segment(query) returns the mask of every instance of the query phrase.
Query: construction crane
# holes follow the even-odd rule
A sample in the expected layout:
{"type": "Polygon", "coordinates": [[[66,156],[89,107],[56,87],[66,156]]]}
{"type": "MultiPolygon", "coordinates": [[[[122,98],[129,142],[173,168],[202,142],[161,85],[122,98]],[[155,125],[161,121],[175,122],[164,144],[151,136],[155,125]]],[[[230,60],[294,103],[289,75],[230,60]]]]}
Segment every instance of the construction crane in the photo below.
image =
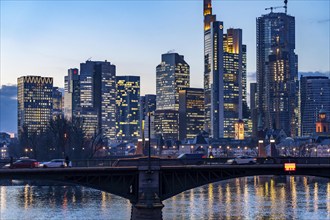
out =
{"type": "Polygon", "coordinates": [[[274,9],[283,8],[285,8],[285,6],[275,6],[277,7],[273,7],[265,8],[265,10],[271,10],[271,14],[272,13],[274,9]]]}
{"type": "Polygon", "coordinates": [[[274,7],[265,8],[265,10],[271,10],[271,14],[272,13],[274,9],[283,8],[285,9],[285,13],[287,14],[287,6],[288,0],[284,0],[284,4],[286,5],[282,6],[278,6],[274,7]]]}

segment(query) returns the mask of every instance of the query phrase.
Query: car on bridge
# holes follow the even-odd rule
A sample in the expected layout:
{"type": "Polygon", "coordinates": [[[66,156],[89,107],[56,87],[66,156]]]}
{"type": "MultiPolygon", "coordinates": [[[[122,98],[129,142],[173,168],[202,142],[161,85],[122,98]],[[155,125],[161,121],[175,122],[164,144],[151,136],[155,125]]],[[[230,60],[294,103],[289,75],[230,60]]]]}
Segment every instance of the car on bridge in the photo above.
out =
{"type": "Polygon", "coordinates": [[[12,164],[7,164],[2,168],[38,168],[39,166],[39,162],[38,162],[34,159],[20,159],[16,161],[12,164]]]}
{"type": "MultiPolygon", "coordinates": [[[[67,167],[67,163],[66,165],[65,159],[53,159],[53,160],[46,162],[41,163],[39,167],[48,168],[63,168],[67,167]]],[[[69,162],[69,166],[68,167],[71,167],[71,162],[69,162]]]]}
{"type": "Polygon", "coordinates": [[[256,158],[247,156],[241,156],[231,159],[227,160],[227,162],[225,163],[230,164],[256,164],[256,158]]]}

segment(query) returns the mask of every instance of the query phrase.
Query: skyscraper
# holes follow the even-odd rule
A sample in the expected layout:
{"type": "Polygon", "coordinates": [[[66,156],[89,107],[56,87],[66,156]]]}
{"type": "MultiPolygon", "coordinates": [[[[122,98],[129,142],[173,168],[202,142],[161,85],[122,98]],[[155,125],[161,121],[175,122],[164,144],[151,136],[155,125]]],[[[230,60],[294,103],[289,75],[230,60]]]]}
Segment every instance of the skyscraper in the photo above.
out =
{"type": "MultiPolygon", "coordinates": [[[[140,134],[142,138],[142,134],[144,131],[144,137],[147,137],[148,135],[148,123],[149,118],[147,117],[149,112],[150,114],[151,112],[151,119],[153,119],[155,117],[153,116],[156,109],[156,95],[152,94],[147,94],[144,96],[140,96],[140,134]]],[[[151,126],[150,124],[151,130],[151,137],[154,137],[154,130],[153,121],[155,120],[150,120],[151,122],[151,126]]]]}
{"type": "Polygon", "coordinates": [[[204,90],[197,88],[186,88],[179,91],[179,139],[182,140],[187,139],[191,139],[195,138],[197,134],[203,131],[204,121],[204,90]]]}
{"type": "Polygon", "coordinates": [[[160,137],[161,135],[164,140],[170,140],[175,141],[179,139],[179,123],[178,118],[179,120],[179,115],[178,111],[174,110],[168,110],[170,109],[166,110],[156,110],[155,113],[154,120],[155,134],[159,135],[160,137]]]}
{"type": "Polygon", "coordinates": [[[204,0],[204,68],[204,78],[205,108],[205,121],[204,128],[210,135],[212,137],[216,139],[220,137],[220,132],[223,136],[223,129],[220,128],[220,121],[224,119],[223,110],[221,113],[218,109],[223,106],[223,97],[220,97],[219,90],[221,87],[222,89],[224,85],[220,81],[220,77],[223,77],[223,22],[219,21],[216,21],[216,15],[212,15],[212,9],[211,0],[204,0]]]}
{"type": "Polygon", "coordinates": [[[252,127],[252,136],[256,138],[258,134],[257,131],[259,130],[257,129],[258,123],[258,115],[256,106],[257,102],[257,83],[250,83],[250,107],[251,111],[252,127]]]}
{"type": "Polygon", "coordinates": [[[166,110],[164,109],[178,110],[179,106],[179,91],[184,88],[188,88],[190,84],[190,68],[184,59],[184,56],[180,55],[176,53],[167,53],[162,55],[162,62],[156,68],[156,96],[157,94],[156,100],[157,110],[166,110]]]}
{"type": "Polygon", "coordinates": [[[29,136],[33,132],[39,133],[45,130],[51,118],[53,109],[53,78],[49,77],[33,76],[23,76],[18,78],[18,86],[17,84],[18,92],[17,100],[18,102],[18,134],[20,139],[24,127],[26,128],[29,136]]]}
{"type": "Polygon", "coordinates": [[[318,119],[319,112],[322,110],[327,114],[325,115],[330,115],[330,78],[323,76],[307,76],[305,77],[301,76],[300,81],[300,121],[301,127],[300,136],[308,136],[312,135],[315,131],[315,124],[318,119]]]}
{"type": "Polygon", "coordinates": [[[246,45],[242,45],[242,30],[230,28],[231,29],[227,29],[227,34],[224,34],[223,47],[223,77],[220,77],[220,83],[224,87],[220,87],[219,90],[220,97],[223,97],[219,110],[221,116],[224,118],[220,117],[220,137],[231,138],[235,138],[235,123],[238,121],[243,119],[243,104],[246,105],[246,45]]]}
{"type": "Polygon", "coordinates": [[[79,73],[78,69],[74,68],[70,69],[68,69],[68,74],[64,79],[64,116],[69,120],[70,120],[75,116],[78,114],[78,110],[80,106],[80,80],[79,73]]]}
{"type": "Polygon", "coordinates": [[[81,116],[84,120],[84,125],[88,136],[96,133],[102,133],[104,137],[110,140],[114,140],[116,136],[116,67],[109,62],[105,61],[88,61],[80,64],[80,98],[81,116]]]}
{"type": "Polygon", "coordinates": [[[243,106],[246,106],[246,46],[242,44],[242,29],[228,29],[225,35],[223,31],[223,22],[216,20],[216,15],[212,14],[211,0],[204,0],[204,81],[205,103],[205,124],[204,128],[214,139],[221,138],[234,138],[235,134],[234,123],[243,118],[243,106]]]}
{"type": "Polygon", "coordinates": [[[53,98],[53,110],[52,115],[53,113],[53,118],[60,117],[64,116],[63,115],[63,97],[62,93],[58,87],[53,87],[53,92],[52,96],[53,98]]]}
{"type": "Polygon", "coordinates": [[[297,80],[298,58],[294,51],[295,47],[295,18],[285,13],[274,13],[272,12],[257,18],[257,79],[258,99],[257,103],[258,113],[263,122],[264,129],[283,129],[288,136],[295,136],[297,132],[297,121],[298,91],[297,80]]]}
{"type": "Polygon", "coordinates": [[[116,76],[117,86],[117,98],[116,102],[117,110],[117,139],[122,140],[133,140],[138,138],[140,134],[140,112],[139,114],[140,106],[139,102],[140,98],[140,76],[116,76]]]}

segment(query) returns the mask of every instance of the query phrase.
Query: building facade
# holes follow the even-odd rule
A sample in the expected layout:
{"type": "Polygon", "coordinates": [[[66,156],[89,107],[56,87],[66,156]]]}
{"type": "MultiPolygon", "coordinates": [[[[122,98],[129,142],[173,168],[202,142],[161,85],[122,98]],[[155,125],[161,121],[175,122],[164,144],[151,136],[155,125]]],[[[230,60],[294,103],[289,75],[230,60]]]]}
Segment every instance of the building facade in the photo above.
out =
{"type": "Polygon", "coordinates": [[[285,13],[275,13],[271,12],[256,19],[257,25],[257,88],[258,98],[257,103],[258,115],[263,122],[263,129],[283,129],[287,135],[293,137],[297,135],[298,129],[297,123],[298,119],[297,115],[298,107],[298,58],[294,51],[295,49],[295,18],[285,13]]]}
{"type": "Polygon", "coordinates": [[[116,76],[117,88],[117,97],[116,101],[117,111],[117,136],[116,134],[118,140],[132,140],[137,139],[140,135],[140,102],[139,104],[140,96],[140,76],[116,76]]]}
{"type": "Polygon", "coordinates": [[[156,100],[157,110],[164,110],[168,109],[177,110],[179,109],[179,91],[184,88],[189,88],[190,84],[190,68],[184,59],[184,56],[180,55],[176,53],[167,53],[162,55],[162,61],[156,68],[156,96],[157,94],[156,100]]]}
{"type": "Polygon", "coordinates": [[[155,112],[154,121],[154,125],[155,133],[159,138],[160,136],[165,140],[174,140],[174,141],[179,139],[179,115],[178,111],[174,110],[156,110],[155,112]]]}
{"type": "Polygon", "coordinates": [[[28,135],[30,135],[34,132],[39,133],[45,131],[50,120],[52,116],[53,108],[53,77],[29,76],[23,76],[18,78],[17,85],[18,93],[17,97],[18,105],[18,135],[20,139],[23,131],[27,131],[28,135]]]}
{"type": "Polygon", "coordinates": [[[58,88],[60,87],[53,87],[53,95],[52,93],[53,99],[53,113],[52,111],[53,118],[59,117],[63,117],[63,96],[62,91],[58,88]]]}
{"type": "Polygon", "coordinates": [[[315,124],[318,119],[318,117],[320,110],[324,111],[328,115],[330,115],[330,78],[323,76],[301,76],[300,81],[300,120],[301,127],[300,132],[301,136],[311,136],[315,131],[315,124]]]}
{"type": "Polygon", "coordinates": [[[152,94],[147,94],[144,96],[140,96],[140,134],[141,138],[145,137],[147,137],[149,133],[148,132],[148,119],[149,121],[148,113],[151,114],[150,123],[152,124],[150,125],[151,129],[150,130],[151,134],[150,134],[153,139],[155,135],[154,132],[154,128],[153,124],[154,120],[153,121],[155,111],[156,109],[156,95],[152,94]]]}
{"type": "Polygon", "coordinates": [[[83,119],[85,129],[88,136],[100,133],[108,140],[116,140],[116,67],[109,62],[105,61],[88,61],[80,64],[80,115],[83,119]]]}
{"type": "Polygon", "coordinates": [[[226,34],[223,30],[223,22],[216,20],[216,15],[212,15],[212,9],[211,0],[204,0],[204,82],[205,104],[205,121],[204,128],[210,135],[213,139],[224,138],[235,138],[235,122],[243,118],[243,105],[247,111],[246,96],[246,46],[242,44],[242,29],[228,29],[226,34]]]}
{"type": "Polygon", "coordinates": [[[179,92],[179,140],[190,139],[194,139],[198,133],[202,133],[204,126],[204,90],[197,88],[185,88],[179,92]]]}
{"type": "Polygon", "coordinates": [[[204,130],[208,132],[213,139],[217,139],[221,136],[220,133],[223,135],[223,128],[220,127],[220,121],[223,121],[224,117],[223,112],[220,112],[220,108],[223,107],[223,96],[221,98],[219,89],[224,87],[223,82],[220,82],[220,78],[223,77],[223,22],[219,21],[216,21],[216,15],[212,15],[212,7],[211,0],[204,0],[204,9],[203,13],[204,17],[204,93],[205,99],[204,103],[205,109],[205,117],[204,130]]]}
{"type": "Polygon", "coordinates": [[[80,103],[80,79],[79,70],[76,68],[70,68],[72,69],[68,69],[68,74],[64,79],[64,111],[63,109],[65,118],[71,121],[73,117],[78,115],[79,111],[80,103]]]}

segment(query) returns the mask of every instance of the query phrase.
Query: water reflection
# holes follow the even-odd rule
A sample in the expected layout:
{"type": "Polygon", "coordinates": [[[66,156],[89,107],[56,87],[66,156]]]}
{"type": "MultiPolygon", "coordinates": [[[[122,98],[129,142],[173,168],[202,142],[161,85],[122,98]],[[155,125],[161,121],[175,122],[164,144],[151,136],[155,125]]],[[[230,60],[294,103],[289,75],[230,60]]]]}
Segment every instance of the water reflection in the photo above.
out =
{"type": "MultiPolygon", "coordinates": [[[[206,219],[330,219],[330,183],[328,179],[309,177],[283,177],[261,176],[259,177],[248,177],[224,181],[190,190],[164,201],[163,216],[165,220],[175,219],[182,220],[189,219],[193,220],[206,219]]],[[[22,216],[26,219],[130,219],[131,205],[128,200],[101,191],[75,186],[26,186],[0,186],[0,219],[16,219],[22,216]]]]}

